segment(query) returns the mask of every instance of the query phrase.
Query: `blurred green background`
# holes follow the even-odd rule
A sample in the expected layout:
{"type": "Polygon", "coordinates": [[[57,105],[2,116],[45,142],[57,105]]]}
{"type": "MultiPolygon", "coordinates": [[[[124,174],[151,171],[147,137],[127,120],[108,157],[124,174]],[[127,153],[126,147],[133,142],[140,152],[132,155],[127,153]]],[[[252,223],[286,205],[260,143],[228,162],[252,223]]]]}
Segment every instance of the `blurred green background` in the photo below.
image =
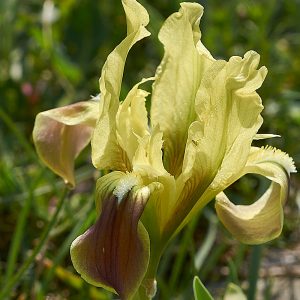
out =
{"type": "MultiPolygon", "coordinates": [[[[31,134],[35,117],[38,112],[89,98],[99,93],[98,82],[102,66],[107,56],[125,35],[126,25],[121,2],[116,0],[46,0],[1,0],[0,5],[0,236],[0,288],[10,281],[39,241],[41,234],[53,215],[63,189],[63,182],[40,163],[34,151],[31,134]]],[[[268,140],[268,144],[277,147],[290,154],[294,158],[298,171],[300,164],[300,1],[268,0],[220,1],[222,0],[197,1],[204,6],[205,12],[201,22],[202,40],[214,57],[228,59],[233,55],[242,55],[251,48],[261,54],[261,65],[267,66],[269,73],[263,86],[259,91],[265,107],[263,112],[264,124],[259,133],[277,133],[282,137],[268,140]]],[[[192,276],[198,274],[214,295],[218,295],[227,282],[232,281],[242,285],[249,299],[254,299],[256,281],[264,274],[266,259],[277,253],[284,257],[286,251],[300,250],[299,239],[300,177],[294,174],[291,181],[290,198],[285,208],[286,217],[283,234],[279,239],[262,247],[249,247],[241,245],[230,237],[215,218],[212,205],[206,208],[170,245],[161,263],[158,280],[159,288],[158,299],[192,299],[192,276]]],[[[56,223],[38,255],[9,294],[11,299],[112,299],[110,294],[90,287],[75,274],[69,256],[69,244],[95,220],[93,195],[95,180],[99,175],[89,162],[89,148],[78,159],[76,174],[78,185],[69,195],[63,206],[56,223]]],[[[157,34],[164,19],[179,8],[180,1],[155,0],[141,1],[148,10],[151,22],[148,28],[152,33],[151,37],[137,44],[130,53],[126,66],[121,97],[141,78],[153,75],[163,55],[163,50],[157,39],[157,34]]],[[[248,176],[235,184],[230,193],[237,202],[241,196],[247,201],[257,197],[265,186],[265,182],[255,177],[248,176]]],[[[263,299],[273,299],[277,283],[272,274],[264,279],[263,299]]],[[[293,255],[295,264],[300,265],[300,255],[293,255]]],[[[292,278],[300,276],[299,270],[292,278]]]]}

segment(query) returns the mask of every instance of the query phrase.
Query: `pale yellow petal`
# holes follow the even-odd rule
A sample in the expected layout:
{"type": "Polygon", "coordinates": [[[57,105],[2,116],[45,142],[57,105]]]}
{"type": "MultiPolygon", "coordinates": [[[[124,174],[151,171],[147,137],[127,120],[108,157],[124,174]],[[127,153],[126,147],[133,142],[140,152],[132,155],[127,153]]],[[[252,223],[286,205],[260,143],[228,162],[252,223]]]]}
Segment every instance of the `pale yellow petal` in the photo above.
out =
{"type": "Polygon", "coordinates": [[[245,54],[244,58],[234,57],[227,62],[223,61],[216,61],[205,74],[201,87],[197,96],[196,107],[199,119],[190,127],[183,171],[183,175],[189,178],[192,174],[196,174],[200,180],[213,181],[212,185],[215,187],[225,184],[230,177],[240,173],[246,162],[253,139],[262,123],[262,119],[260,113],[263,108],[260,97],[255,90],[261,85],[266,74],[266,70],[263,66],[260,70],[256,69],[260,55],[252,51],[245,54]]]}
{"type": "Polygon", "coordinates": [[[280,135],[270,134],[257,134],[254,136],[254,140],[258,140],[267,139],[271,138],[280,137],[280,135]]]}
{"type": "Polygon", "coordinates": [[[183,165],[182,173],[177,181],[179,195],[176,209],[178,220],[186,218],[181,212],[190,214],[183,223],[188,222],[192,215],[200,209],[218,193],[239,176],[246,163],[253,139],[262,123],[262,118],[260,114],[263,108],[260,98],[256,91],[262,83],[266,75],[266,67],[257,70],[259,55],[253,51],[245,53],[244,58],[238,57],[233,57],[228,61],[214,61],[204,75],[196,99],[196,106],[197,120],[190,125],[183,165]],[[191,201],[185,201],[188,196],[191,201]]]}
{"type": "Polygon", "coordinates": [[[139,146],[136,151],[133,161],[134,170],[138,172],[138,173],[142,173],[142,169],[146,169],[148,168],[152,170],[150,173],[157,174],[157,175],[167,173],[164,167],[162,160],[162,146],[163,142],[162,137],[162,133],[157,125],[152,131],[152,132],[142,138],[139,139],[139,146]]]}
{"type": "Polygon", "coordinates": [[[158,123],[163,133],[164,141],[164,164],[168,172],[173,175],[178,176],[181,170],[188,127],[196,116],[194,107],[196,94],[204,72],[213,59],[208,54],[197,47],[201,35],[199,27],[199,23],[203,12],[203,7],[196,3],[182,3],[179,12],[175,13],[168,18],[163,25],[159,34],[159,39],[163,43],[165,52],[163,59],[156,73],[156,80],[153,86],[153,92],[151,102],[151,121],[154,128],[158,123]]]}
{"type": "Polygon", "coordinates": [[[33,140],[37,151],[42,161],[54,172],[63,178],[66,183],[75,186],[74,171],[74,160],[85,146],[89,143],[99,114],[99,102],[91,100],[77,103],[63,107],[49,110],[38,114],[36,118],[35,125],[33,131],[33,140]]]}
{"type": "Polygon", "coordinates": [[[138,140],[149,134],[148,120],[147,111],[145,105],[146,97],[149,93],[139,88],[139,85],[149,80],[153,80],[153,78],[148,79],[144,79],[133,87],[122,104],[121,104],[117,113],[116,120],[116,126],[117,140],[119,144],[125,151],[130,161],[132,161],[134,155],[138,147],[139,142],[138,140]]]}
{"type": "Polygon", "coordinates": [[[243,173],[254,173],[262,175],[273,181],[267,190],[257,201],[250,205],[235,205],[229,200],[223,192],[216,197],[216,210],[220,219],[228,230],[240,241],[247,244],[260,244],[276,238],[281,232],[283,224],[283,206],[287,200],[289,188],[289,179],[290,173],[296,171],[292,159],[286,154],[279,150],[271,148],[252,148],[252,149],[243,173]]]}
{"type": "Polygon", "coordinates": [[[118,143],[116,133],[116,116],[119,105],[119,98],[125,62],[129,51],[134,44],[150,34],[145,28],[149,21],[149,17],[147,12],[143,6],[134,0],[123,0],[122,3],[126,14],[127,24],[127,36],[112,52],[108,57],[106,62],[102,70],[100,81],[100,88],[102,100],[100,103],[100,116],[95,129],[92,139],[92,161],[96,168],[102,169],[107,168],[111,169],[126,170],[131,169],[130,163],[126,154],[118,143]]]}
{"type": "Polygon", "coordinates": [[[176,189],[174,177],[165,170],[162,160],[162,133],[157,125],[150,134],[139,140],[139,145],[133,159],[133,171],[141,176],[144,182],[148,183],[155,182],[157,193],[155,198],[155,196],[150,199],[145,212],[145,222],[143,222],[148,231],[150,231],[156,226],[157,228],[157,236],[161,234],[166,223],[172,212],[172,208],[175,202],[176,189]],[[153,219],[157,220],[155,226],[153,224],[153,219]]]}
{"type": "Polygon", "coordinates": [[[215,76],[221,81],[209,79],[213,83],[205,82],[203,92],[199,96],[199,117],[203,127],[204,135],[204,139],[200,141],[201,145],[200,149],[206,151],[206,158],[210,152],[210,160],[214,165],[214,169],[218,171],[213,183],[214,186],[222,185],[233,176],[242,170],[246,162],[253,139],[262,123],[262,119],[260,114],[263,108],[260,97],[255,90],[260,87],[266,75],[267,71],[265,67],[257,68],[259,61],[259,55],[253,51],[246,53],[243,59],[239,57],[232,57],[222,70],[215,76]],[[210,145],[208,149],[204,149],[204,140],[210,145]],[[201,103],[207,107],[201,110],[201,103]],[[206,99],[206,104],[202,103],[204,96],[206,99]],[[211,118],[215,111],[214,122],[211,118]],[[211,127],[206,126],[208,121],[211,127]],[[220,83],[223,79],[224,83],[220,83]]]}

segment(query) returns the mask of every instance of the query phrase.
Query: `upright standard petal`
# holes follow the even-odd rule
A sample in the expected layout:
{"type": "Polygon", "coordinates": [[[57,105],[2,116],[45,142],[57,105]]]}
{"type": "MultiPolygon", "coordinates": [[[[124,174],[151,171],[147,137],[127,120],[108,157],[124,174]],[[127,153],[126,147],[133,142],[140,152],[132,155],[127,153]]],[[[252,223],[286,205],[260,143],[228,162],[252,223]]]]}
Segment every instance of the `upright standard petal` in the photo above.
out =
{"type": "Polygon", "coordinates": [[[92,139],[92,160],[95,167],[100,169],[131,170],[130,162],[123,148],[119,145],[116,134],[116,116],[119,105],[119,98],[125,62],[129,51],[134,44],[138,41],[149,35],[149,33],[145,28],[149,21],[149,17],[147,12],[142,5],[134,0],[123,0],[122,3],[126,14],[127,24],[127,36],[112,52],[108,57],[106,62],[103,67],[100,80],[100,88],[102,100],[100,103],[100,116],[95,129],[92,139]]]}
{"type": "Polygon", "coordinates": [[[38,154],[43,162],[55,173],[62,177],[66,183],[75,186],[74,171],[74,160],[82,150],[89,142],[99,114],[99,102],[92,100],[90,101],[85,101],[59,108],[53,109],[40,113],[37,115],[33,131],[33,140],[38,154]]]}
{"type": "MultiPolygon", "coordinates": [[[[245,53],[244,58],[238,57],[233,57],[228,61],[214,61],[204,75],[196,99],[196,106],[197,120],[191,124],[189,129],[182,174],[177,181],[179,197],[176,212],[179,220],[189,214],[183,224],[187,222],[192,215],[228,185],[235,177],[239,175],[246,163],[252,141],[262,122],[260,114],[263,108],[260,97],[256,92],[265,78],[267,70],[263,67],[257,70],[259,55],[253,51],[245,53]],[[184,201],[187,197],[191,201],[184,201]]],[[[170,222],[176,222],[175,218],[170,222]]]]}
{"type": "Polygon", "coordinates": [[[78,273],[88,282],[94,285],[104,287],[117,292],[122,299],[131,299],[141,283],[147,269],[149,258],[149,239],[147,231],[139,220],[147,202],[151,192],[151,188],[147,186],[141,186],[139,178],[132,174],[126,174],[115,171],[99,179],[97,185],[96,206],[100,215],[95,225],[88,230],[74,241],[71,246],[71,256],[73,264],[78,273]]]}
{"type": "Polygon", "coordinates": [[[237,57],[232,57],[226,65],[226,79],[225,88],[216,98],[223,99],[227,99],[223,105],[223,112],[221,117],[223,120],[223,131],[220,126],[218,129],[222,136],[218,136],[220,154],[214,154],[219,158],[218,163],[222,162],[218,167],[218,172],[211,186],[212,189],[220,189],[221,186],[225,187],[232,179],[238,175],[245,166],[251,147],[252,142],[263,121],[260,114],[263,108],[262,101],[256,90],[262,85],[268,70],[264,67],[257,69],[260,57],[255,51],[248,51],[243,58],[237,57]]]}
{"type": "Polygon", "coordinates": [[[290,173],[296,172],[293,160],[288,155],[281,151],[270,147],[264,148],[257,148],[253,147],[250,154],[246,165],[241,175],[248,173],[254,173],[262,175],[273,181],[267,190],[257,201],[250,205],[235,205],[228,199],[224,193],[220,193],[216,198],[216,210],[220,219],[227,229],[240,241],[247,244],[260,244],[271,240],[279,236],[282,230],[283,222],[283,206],[287,199],[289,188],[289,181],[290,173]]]}
{"type": "Polygon", "coordinates": [[[196,116],[194,107],[196,94],[204,72],[213,60],[204,47],[198,49],[197,47],[201,34],[199,28],[199,24],[203,11],[203,7],[195,3],[181,3],[181,9],[169,17],[163,25],[159,34],[159,38],[164,46],[165,53],[162,61],[156,72],[156,78],[153,88],[153,92],[151,102],[151,120],[153,128],[158,124],[163,132],[164,146],[164,164],[168,172],[176,177],[180,174],[181,170],[188,128],[194,120],[196,116]]]}

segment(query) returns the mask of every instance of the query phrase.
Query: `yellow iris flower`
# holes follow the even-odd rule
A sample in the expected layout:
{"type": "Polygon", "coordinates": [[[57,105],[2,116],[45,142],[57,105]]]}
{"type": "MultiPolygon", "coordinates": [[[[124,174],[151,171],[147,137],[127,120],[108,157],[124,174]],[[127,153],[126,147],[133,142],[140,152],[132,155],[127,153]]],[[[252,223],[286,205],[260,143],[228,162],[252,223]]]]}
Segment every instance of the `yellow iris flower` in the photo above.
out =
{"type": "Polygon", "coordinates": [[[249,244],[263,243],[277,237],[281,233],[283,222],[283,206],[288,196],[289,174],[296,171],[293,161],[285,152],[269,147],[259,148],[251,146],[253,140],[274,137],[257,133],[263,122],[260,114],[263,108],[261,100],[256,91],[261,85],[267,73],[265,66],[258,69],[259,55],[253,51],[249,51],[242,57],[233,56],[227,61],[214,59],[201,42],[199,24],[203,9],[201,5],[194,3],[182,3],[179,11],[168,18],[160,29],[159,38],[164,47],[165,54],[153,78],[144,79],[133,87],[122,103],[119,98],[125,62],[129,51],[134,44],[150,34],[145,27],[149,21],[148,13],[143,6],[134,0],[122,0],[127,20],[127,36],[109,55],[103,67],[100,80],[100,100],[85,101],[41,113],[37,116],[33,136],[37,151],[43,161],[69,184],[74,186],[74,160],[81,150],[91,141],[92,151],[92,162],[97,169],[107,169],[113,171],[97,180],[96,197],[97,221],[92,227],[73,242],[71,248],[71,257],[75,268],[88,283],[104,287],[119,294],[122,299],[149,299],[155,292],[155,274],[160,257],[168,241],[200,210],[210,201],[215,198],[216,211],[223,224],[241,242],[249,244]],[[234,205],[222,191],[247,173],[263,175],[272,182],[264,194],[251,205],[234,205]],[[144,82],[152,79],[151,108],[149,116],[145,106],[145,99],[149,94],[140,87],[144,82]],[[141,285],[145,291],[137,291],[141,285]]]}

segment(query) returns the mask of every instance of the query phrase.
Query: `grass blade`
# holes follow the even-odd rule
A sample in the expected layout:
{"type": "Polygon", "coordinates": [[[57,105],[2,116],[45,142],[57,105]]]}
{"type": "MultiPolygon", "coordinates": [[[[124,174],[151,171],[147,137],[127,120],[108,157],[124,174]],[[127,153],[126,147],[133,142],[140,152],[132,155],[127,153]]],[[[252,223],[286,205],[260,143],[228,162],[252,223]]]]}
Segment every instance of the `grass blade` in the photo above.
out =
{"type": "Polygon", "coordinates": [[[11,292],[11,291],[15,286],[21,279],[26,271],[31,265],[38,254],[47,240],[48,237],[51,230],[56,223],[59,213],[61,210],[63,206],[67,193],[68,190],[65,188],[60,198],[55,212],[52,217],[52,218],[44,230],[41,236],[41,238],[38,244],[35,248],[30,256],[23,264],[20,268],[18,272],[9,280],[3,288],[0,293],[0,299],[5,299],[11,292]]]}

